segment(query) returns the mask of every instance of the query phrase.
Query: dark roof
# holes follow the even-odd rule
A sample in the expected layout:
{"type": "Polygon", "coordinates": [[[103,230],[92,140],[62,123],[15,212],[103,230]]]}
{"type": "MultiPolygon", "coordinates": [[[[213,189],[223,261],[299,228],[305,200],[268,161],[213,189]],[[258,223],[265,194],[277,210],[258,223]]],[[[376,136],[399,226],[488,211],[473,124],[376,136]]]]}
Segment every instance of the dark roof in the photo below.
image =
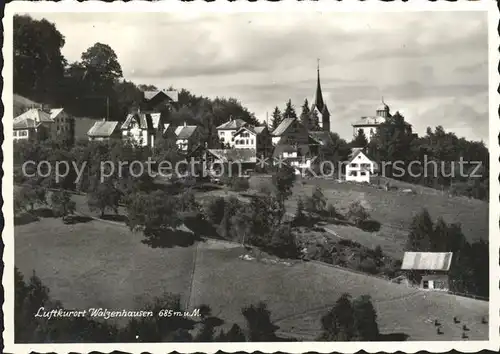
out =
{"type": "Polygon", "coordinates": [[[153,114],[140,112],[135,112],[137,113],[132,113],[127,115],[125,122],[122,124],[121,129],[129,129],[131,128],[134,121],[138,122],[140,130],[141,129],[153,129],[154,127],[152,115],[153,117],[153,114]]]}
{"type": "Polygon", "coordinates": [[[296,118],[284,118],[277,128],[273,131],[272,135],[275,136],[281,136],[289,127],[289,126],[297,120],[296,118]]]}
{"type": "Polygon", "coordinates": [[[175,90],[168,90],[162,89],[164,90],[160,90],[146,91],[144,93],[144,97],[146,101],[149,101],[156,97],[157,95],[161,93],[163,94],[173,102],[177,102],[178,100],[178,92],[175,90]]]}
{"type": "Polygon", "coordinates": [[[243,119],[238,118],[236,119],[232,119],[229,121],[218,126],[216,129],[221,130],[238,129],[247,124],[243,119]]]}
{"type": "Polygon", "coordinates": [[[448,271],[450,267],[453,254],[452,252],[405,252],[402,264],[401,269],[406,270],[433,270],[448,271]]]}
{"type": "Polygon", "coordinates": [[[117,127],[119,122],[115,121],[96,121],[92,127],[90,129],[87,134],[88,136],[95,137],[108,137],[112,135],[115,131],[117,127]]]}
{"type": "Polygon", "coordinates": [[[208,152],[215,156],[219,161],[224,162],[228,162],[230,161],[234,162],[249,163],[254,163],[257,161],[256,152],[254,149],[208,149],[208,152]]]}
{"type": "Polygon", "coordinates": [[[175,132],[177,136],[177,139],[187,139],[191,137],[194,134],[198,127],[196,126],[189,126],[185,125],[187,126],[181,126],[177,127],[175,132]]]}

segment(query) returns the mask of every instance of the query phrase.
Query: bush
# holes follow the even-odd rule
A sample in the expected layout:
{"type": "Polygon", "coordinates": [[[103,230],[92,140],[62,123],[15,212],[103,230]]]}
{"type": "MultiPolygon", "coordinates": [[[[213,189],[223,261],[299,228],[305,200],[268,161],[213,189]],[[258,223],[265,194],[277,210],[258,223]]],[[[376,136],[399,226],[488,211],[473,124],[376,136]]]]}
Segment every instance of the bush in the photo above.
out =
{"type": "Polygon", "coordinates": [[[283,258],[297,258],[299,254],[298,246],[295,235],[293,234],[291,229],[289,225],[283,225],[273,232],[270,243],[268,247],[271,252],[277,256],[283,258]]]}
{"type": "Polygon", "coordinates": [[[352,222],[356,225],[359,226],[370,218],[370,216],[366,209],[363,207],[359,201],[354,201],[349,205],[349,209],[346,216],[348,220],[352,222]]]}
{"type": "Polygon", "coordinates": [[[239,192],[240,191],[245,191],[249,189],[249,182],[248,178],[236,176],[231,176],[233,177],[224,177],[222,182],[226,185],[233,191],[239,192]]]}
{"type": "Polygon", "coordinates": [[[224,216],[225,208],[226,202],[225,204],[225,199],[222,197],[217,197],[217,198],[209,202],[205,209],[205,214],[208,220],[213,224],[219,225],[221,222],[224,216]]]}
{"type": "Polygon", "coordinates": [[[371,274],[377,274],[378,272],[378,268],[376,263],[373,259],[369,258],[365,258],[358,266],[357,269],[360,271],[365,272],[371,274]]]}

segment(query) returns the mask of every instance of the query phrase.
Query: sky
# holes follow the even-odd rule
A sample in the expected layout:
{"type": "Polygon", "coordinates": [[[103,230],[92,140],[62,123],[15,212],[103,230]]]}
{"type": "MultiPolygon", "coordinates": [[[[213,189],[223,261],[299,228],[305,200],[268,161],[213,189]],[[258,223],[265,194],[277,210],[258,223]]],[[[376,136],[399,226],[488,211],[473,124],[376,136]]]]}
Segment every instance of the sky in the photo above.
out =
{"type": "Polygon", "coordinates": [[[311,11],[307,13],[184,13],[31,13],[34,18],[47,18],[66,38],[62,53],[69,62],[77,61],[85,50],[97,42],[108,44],[116,53],[123,70],[124,78],[138,84],[153,84],[160,88],[184,88],[197,95],[236,98],[263,122],[276,106],[282,109],[290,98],[298,113],[306,97],[310,102],[314,99],[317,63],[319,57],[323,96],[331,114],[331,130],[350,141],[352,137],[352,124],[362,116],[374,115],[382,96],[393,112],[399,111],[419,135],[424,134],[427,127],[441,125],[447,130],[472,140],[488,140],[488,42],[486,14],[481,12],[336,13],[311,11]]]}

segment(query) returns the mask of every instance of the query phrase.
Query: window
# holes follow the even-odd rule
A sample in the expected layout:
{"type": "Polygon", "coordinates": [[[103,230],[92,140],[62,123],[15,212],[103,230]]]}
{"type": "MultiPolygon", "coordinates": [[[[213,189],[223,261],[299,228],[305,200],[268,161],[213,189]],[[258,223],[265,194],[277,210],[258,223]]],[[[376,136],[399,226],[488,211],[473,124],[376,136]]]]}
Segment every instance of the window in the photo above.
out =
{"type": "Polygon", "coordinates": [[[445,282],[440,280],[435,280],[433,285],[434,289],[445,289],[445,282]]]}
{"type": "Polygon", "coordinates": [[[422,283],[423,290],[424,289],[429,289],[429,282],[428,280],[424,280],[422,283]]]}
{"type": "Polygon", "coordinates": [[[245,139],[245,144],[248,144],[248,139],[245,139]]]}
{"type": "Polygon", "coordinates": [[[361,157],[359,154],[357,158],[360,159],[361,157]]]}
{"type": "Polygon", "coordinates": [[[361,171],[360,174],[362,176],[366,176],[366,172],[365,171],[361,171]]]}
{"type": "Polygon", "coordinates": [[[14,131],[13,134],[13,136],[17,136],[17,131],[14,131]]]}
{"type": "Polygon", "coordinates": [[[352,163],[351,162],[350,167],[355,168],[359,167],[358,166],[358,164],[356,163],[352,163]]]}
{"type": "Polygon", "coordinates": [[[252,139],[251,142],[252,146],[254,143],[254,139],[252,139]]]}
{"type": "Polygon", "coordinates": [[[357,171],[350,171],[349,174],[349,176],[352,176],[356,177],[357,175],[357,171]]]}
{"type": "Polygon", "coordinates": [[[224,137],[221,137],[220,140],[222,142],[224,142],[224,137]]]}
{"type": "Polygon", "coordinates": [[[22,130],[21,132],[20,130],[20,136],[24,137],[28,135],[28,132],[26,130],[22,130]]]}

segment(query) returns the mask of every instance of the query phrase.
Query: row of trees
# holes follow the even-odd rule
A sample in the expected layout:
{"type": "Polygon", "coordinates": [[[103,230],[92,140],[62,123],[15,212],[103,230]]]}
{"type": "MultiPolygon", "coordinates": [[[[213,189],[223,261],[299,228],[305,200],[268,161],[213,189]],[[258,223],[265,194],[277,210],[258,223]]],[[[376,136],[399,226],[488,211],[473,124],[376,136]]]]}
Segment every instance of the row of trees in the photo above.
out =
{"type": "Polygon", "coordinates": [[[306,127],[311,131],[319,130],[319,118],[316,111],[311,111],[309,105],[307,98],[306,98],[302,106],[300,115],[297,115],[295,108],[290,99],[287,102],[282,112],[277,105],[272,114],[270,127],[271,131],[275,130],[279,125],[285,118],[299,118],[302,124],[306,127]]]}
{"type": "MultiPolygon", "coordinates": [[[[235,324],[227,331],[216,328],[225,322],[214,316],[209,306],[205,305],[199,306],[201,316],[197,319],[179,316],[164,317],[158,316],[159,310],[166,309],[183,312],[179,296],[168,293],[143,306],[143,311],[152,311],[154,315],[150,317],[131,318],[126,325],[121,327],[102,321],[98,321],[88,317],[59,317],[55,319],[34,316],[43,307],[45,311],[64,309],[62,302],[51,298],[49,289],[35,273],[26,281],[20,271],[15,267],[15,307],[14,311],[15,341],[19,343],[58,343],[95,342],[99,343],[112,342],[170,342],[174,341],[191,342],[241,342],[245,341],[258,342],[283,340],[275,332],[280,328],[271,321],[271,313],[263,302],[242,308],[241,312],[247,322],[246,330],[235,324]]],[[[368,340],[377,340],[379,336],[376,312],[368,296],[362,296],[352,301],[347,293],[339,298],[334,306],[321,320],[323,330],[318,340],[331,341],[368,340]]]]}
{"type": "Polygon", "coordinates": [[[393,162],[400,161],[406,172],[402,173],[394,168],[394,165],[386,164],[384,172],[385,176],[438,189],[446,189],[452,194],[463,195],[479,199],[487,200],[489,187],[489,151],[482,141],[470,141],[464,138],[458,138],[453,132],[446,132],[442,126],[437,126],[433,131],[429,126],[424,136],[417,137],[405,123],[404,117],[397,111],[393,116],[388,118],[375,133],[369,143],[362,130],[351,143],[353,147],[365,147],[369,155],[378,162],[393,162]],[[466,162],[461,173],[459,163],[460,159],[466,162]],[[481,166],[476,170],[477,165],[481,166]]]}
{"type": "Polygon", "coordinates": [[[481,240],[469,243],[462,232],[460,224],[453,223],[448,225],[443,218],[438,218],[436,222],[433,221],[428,211],[424,209],[414,217],[412,221],[406,247],[406,251],[435,252],[453,252],[452,262],[449,273],[450,285],[451,290],[462,293],[468,293],[486,297],[489,297],[489,245],[487,241],[481,240]]]}
{"type": "MultiPolygon", "coordinates": [[[[54,24],[44,19],[36,20],[27,15],[15,15],[14,23],[14,92],[38,102],[63,107],[75,117],[89,117],[98,118],[109,117],[110,120],[123,121],[128,113],[135,110],[144,103],[144,91],[157,89],[154,85],[136,84],[123,78],[123,71],[116,53],[108,44],[96,43],[83,52],[79,61],[68,63],[61,52],[65,42],[64,36],[57,29],[54,24]]],[[[232,117],[238,117],[252,124],[258,125],[257,118],[233,98],[218,98],[212,99],[191,94],[187,89],[179,90],[178,101],[168,108],[164,107],[161,112],[166,122],[179,126],[185,122],[202,127],[203,140],[213,147],[218,141],[215,127],[227,121],[232,117]]],[[[14,114],[23,113],[19,111],[14,114]]]]}

